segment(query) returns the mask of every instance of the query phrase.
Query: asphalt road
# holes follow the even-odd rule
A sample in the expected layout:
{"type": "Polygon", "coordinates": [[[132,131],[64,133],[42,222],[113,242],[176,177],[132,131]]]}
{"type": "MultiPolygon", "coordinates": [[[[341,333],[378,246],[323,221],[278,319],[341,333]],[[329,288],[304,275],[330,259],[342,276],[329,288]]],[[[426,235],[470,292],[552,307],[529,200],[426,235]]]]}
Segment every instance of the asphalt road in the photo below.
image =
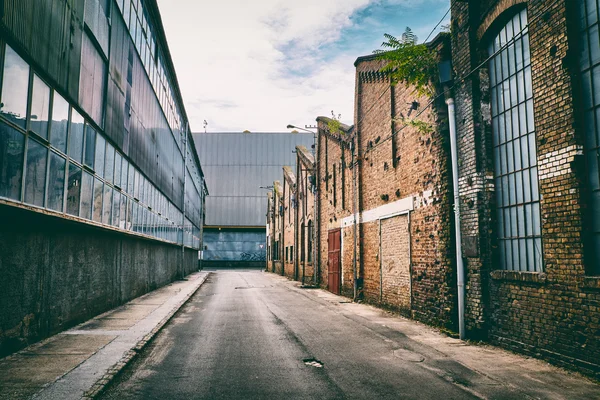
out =
{"type": "MultiPolygon", "coordinates": [[[[380,318],[371,318],[369,313],[354,312],[352,306],[365,307],[346,303],[343,299],[318,290],[300,289],[281,278],[259,271],[219,271],[213,273],[201,288],[102,397],[108,399],[383,399],[460,399],[481,398],[478,385],[492,391],[492,398],[528,398],[510,385],[504,386],[468,368],[427,344],[411,339],[400,330],[382,324],[380,318]]],[[[540,387],[547,389],[543,381],[540,387]]]]}

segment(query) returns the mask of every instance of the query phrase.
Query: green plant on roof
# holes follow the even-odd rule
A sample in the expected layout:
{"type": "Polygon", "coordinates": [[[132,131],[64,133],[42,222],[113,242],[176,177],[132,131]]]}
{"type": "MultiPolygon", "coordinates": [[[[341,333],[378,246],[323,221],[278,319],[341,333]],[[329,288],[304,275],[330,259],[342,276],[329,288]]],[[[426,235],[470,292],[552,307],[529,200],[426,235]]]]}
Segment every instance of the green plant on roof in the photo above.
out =
{"type": "Polygon", "coordinates": [[[341,114],[337,114],[337,117],[334,111],[332,109],[331,114],[332,114],[332,118],[327,121],[327,128],[330,134],[342,134],[346,133],[341,129],[341,124],[340,120],[341,118],[341,114]]]}
{"type": "Polygon", "coordinates": [[[395,85],[400,82],[413,86],[418,94],[431,96],[435,93],[431,83],[437,73],[437,59],[436,52],[431,49],[425,44],[418,44],[418,38],[408,26],[405,31],[399,39],[389,34],[383,34],[386,40],[382,44],[382,49],[375,50],[373,53],[378,55],[378,59],[386,61],[386,65],[379,70],[389,74],[392,84],[395,85]]]}

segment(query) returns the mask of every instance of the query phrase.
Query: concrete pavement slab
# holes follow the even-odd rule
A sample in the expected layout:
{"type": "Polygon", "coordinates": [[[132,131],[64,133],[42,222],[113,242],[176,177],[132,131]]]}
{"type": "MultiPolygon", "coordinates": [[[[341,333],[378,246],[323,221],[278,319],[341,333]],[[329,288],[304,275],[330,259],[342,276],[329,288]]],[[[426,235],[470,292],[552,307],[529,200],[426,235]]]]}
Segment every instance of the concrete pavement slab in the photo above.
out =
{"type": "Polygon", "coordinates": [[[17,353],[0,360],[0,399],[28,398],[51,399],[79,399],[83,397],[94,397],[136,354],[198,289],[209,275],[205,271],[189,275],[185,280],[175,282],[108,312],[69,330],[28,347],[17,353]]]}

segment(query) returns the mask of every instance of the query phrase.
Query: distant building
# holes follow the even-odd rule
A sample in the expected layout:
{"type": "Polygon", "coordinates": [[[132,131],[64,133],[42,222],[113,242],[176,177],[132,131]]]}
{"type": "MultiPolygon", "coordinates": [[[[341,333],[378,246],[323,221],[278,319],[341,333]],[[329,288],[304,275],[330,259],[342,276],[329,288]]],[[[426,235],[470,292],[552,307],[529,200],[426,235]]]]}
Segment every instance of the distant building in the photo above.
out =
{"type": "Polygon", "coordinates": [[[202,234],[203,201],[206,193],[203,174],[193,141],[156,1],[105,1],[24,0],[0,2],[0,222],[0,356],[39,339],[67,328],[196,270],[202,234]]]}
{"type": "Polygon", "coordinates": [[[263,133],[237,132],[235,133],[195,133],[194,138],[206,178],[210,195],[207,199],[203,249],[203,260],[205,267],[212,264],[229,265],[254,262],[261,266],[265,263],[267,251],[265,219],[265,212],[267,205],[266,193],[271,189],[275,180],[281,179],[283,165],[289,165],[295,172],[295,147],[301,145],[311,149],[314,139],[311,133],[263,133]]]}

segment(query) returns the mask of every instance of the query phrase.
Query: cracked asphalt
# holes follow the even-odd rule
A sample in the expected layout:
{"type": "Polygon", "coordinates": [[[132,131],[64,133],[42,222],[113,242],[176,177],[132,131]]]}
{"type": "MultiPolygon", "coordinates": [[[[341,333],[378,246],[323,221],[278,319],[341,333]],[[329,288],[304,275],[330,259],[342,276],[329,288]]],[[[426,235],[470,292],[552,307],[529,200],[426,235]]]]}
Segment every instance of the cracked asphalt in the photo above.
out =
{"type": "Polygon", "coordinates": [[[584,377],[557,369],[540,361],[526,358],[489,346],[470,345],[443,335],[428,327],[365,305],[349,303],[345,299],[322,290],[301,289],[296,282],[256,270],[224,270],[212,272],[205,283],[156,338],[117,379],[101,397],[107,399],[396,399],[469,399],[473,398],[518,399],[526,398],[573,399],[600,398],[600,386],[584,377]]]}

